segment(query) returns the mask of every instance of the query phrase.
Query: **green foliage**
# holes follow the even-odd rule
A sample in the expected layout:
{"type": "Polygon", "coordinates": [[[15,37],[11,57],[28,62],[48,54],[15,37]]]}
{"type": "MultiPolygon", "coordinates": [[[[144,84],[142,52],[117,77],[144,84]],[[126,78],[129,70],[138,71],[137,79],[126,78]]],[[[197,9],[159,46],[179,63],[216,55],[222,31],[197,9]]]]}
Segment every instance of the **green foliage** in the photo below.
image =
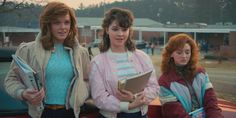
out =
{"type": "MultiPolygon", "coordinates": [[[[118,7],[130,9],[134,14],[136,18],[149,18],[156,21],[163,23],[169,22],[178,24],[187,23],[202,22],[200,23],[214,24],[217,22],[231,22],[236,23],[236,14],[234,13],[236,6],[236,0],[124,0],[121,2],[115,2],[111,4],[107,4],[101,3],[96,5],[92,5],[88,7],[84,7],[83,4],[80,4],[79,9],[75,10],[78,17],[103,17],[104,13],[109,9],[113,7],[118,7]],[[224,5],[224,8],[220,7],[224,5]]],[[[42,6],[28,3],[23,4],[16,9],[11,11],[1,12],[12,7],[15,3],[9,1],[8,5],[0,6],[0,26],[4,25],[13,26],[38,27],[38,18],[42,8],[42,6]]]]}

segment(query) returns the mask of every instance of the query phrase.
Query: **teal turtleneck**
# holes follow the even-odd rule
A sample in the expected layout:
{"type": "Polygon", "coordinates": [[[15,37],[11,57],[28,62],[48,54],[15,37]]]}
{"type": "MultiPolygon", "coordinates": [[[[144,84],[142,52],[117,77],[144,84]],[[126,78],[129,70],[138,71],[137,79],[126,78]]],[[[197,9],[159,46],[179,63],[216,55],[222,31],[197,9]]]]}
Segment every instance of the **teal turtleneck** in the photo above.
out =
{"type": "Polygon", "coordinates": [[[69,51],[64,48],[63,44],[55,44],[55,50],[53,51],[46,67],[46,78],[45,82],[46,88],[46,94],[45,103],[48,104],[53,104],[64,105],[66,101],[67,92],[70,85],[72,79],[74,75],[73,68],[69,51]]]}

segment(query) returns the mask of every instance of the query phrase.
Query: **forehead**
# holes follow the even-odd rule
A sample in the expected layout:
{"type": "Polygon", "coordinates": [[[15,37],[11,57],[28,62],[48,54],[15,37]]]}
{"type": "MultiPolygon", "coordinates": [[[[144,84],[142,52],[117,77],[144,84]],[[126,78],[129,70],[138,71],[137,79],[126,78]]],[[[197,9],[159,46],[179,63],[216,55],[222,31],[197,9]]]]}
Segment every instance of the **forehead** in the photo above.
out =
{"type": "Polygon", "coordinates": [[[69,13],[65,15],[62,15],[58,16],[51,20],[70,20],[70,16],[69,13]]]}
{"type": "Polygon", "coordinates": [[[118,22],[115,20],[111,22],[110,26],[112,27],[113,26],[120,27],[118,22]]]}
{"type": "Polygon", "coordinates": [[[187,43],[183,44],[183,45],[178,47],[176,50],[191,50],[191,46],[187,43]]]}

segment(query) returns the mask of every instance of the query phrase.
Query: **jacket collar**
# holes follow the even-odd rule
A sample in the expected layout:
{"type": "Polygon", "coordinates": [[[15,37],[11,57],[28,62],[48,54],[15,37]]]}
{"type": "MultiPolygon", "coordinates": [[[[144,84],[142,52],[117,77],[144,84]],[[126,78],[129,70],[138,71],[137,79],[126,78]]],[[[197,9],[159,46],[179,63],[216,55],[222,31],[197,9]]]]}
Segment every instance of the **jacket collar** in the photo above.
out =
{"type": "MultiPolygon", "coordinates": [[[[40,38],[41,40],[41,33],[40,31],[36,37],[35,42],[35,52],[36,58],[38,62],[42,69],[44,69],[45,66],[48,61],[51,54],[52,50],[46,50],[43,48],[40,38]]],[[[78,54],[77,50],[79,46],[79,43],[77,39],[75,41],[75,45],[72,47],[74,48],[66,47],[65,48],[70,50],[71,52],[72,50],[76,52],[72,53],[75,55],[77,52],[78,54]]]]}

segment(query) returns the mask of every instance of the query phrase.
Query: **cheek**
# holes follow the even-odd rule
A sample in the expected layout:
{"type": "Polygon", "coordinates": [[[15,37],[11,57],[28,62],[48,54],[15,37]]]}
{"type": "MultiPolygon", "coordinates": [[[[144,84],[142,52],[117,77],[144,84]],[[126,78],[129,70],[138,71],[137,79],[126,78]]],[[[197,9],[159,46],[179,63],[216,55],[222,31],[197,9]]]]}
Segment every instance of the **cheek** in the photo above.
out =
{"type": "Polygon", "coordinates": [[[69,23],[66,27],[69,29],[70,29],[71,25],[69,23]]]}
{"type": "Polygon", "coordinates": [[[173,56],[173,61],[174,59],[175,64],[179,64],[180,62],[180,58],[176,57],[178,56],[173,56]]]}

